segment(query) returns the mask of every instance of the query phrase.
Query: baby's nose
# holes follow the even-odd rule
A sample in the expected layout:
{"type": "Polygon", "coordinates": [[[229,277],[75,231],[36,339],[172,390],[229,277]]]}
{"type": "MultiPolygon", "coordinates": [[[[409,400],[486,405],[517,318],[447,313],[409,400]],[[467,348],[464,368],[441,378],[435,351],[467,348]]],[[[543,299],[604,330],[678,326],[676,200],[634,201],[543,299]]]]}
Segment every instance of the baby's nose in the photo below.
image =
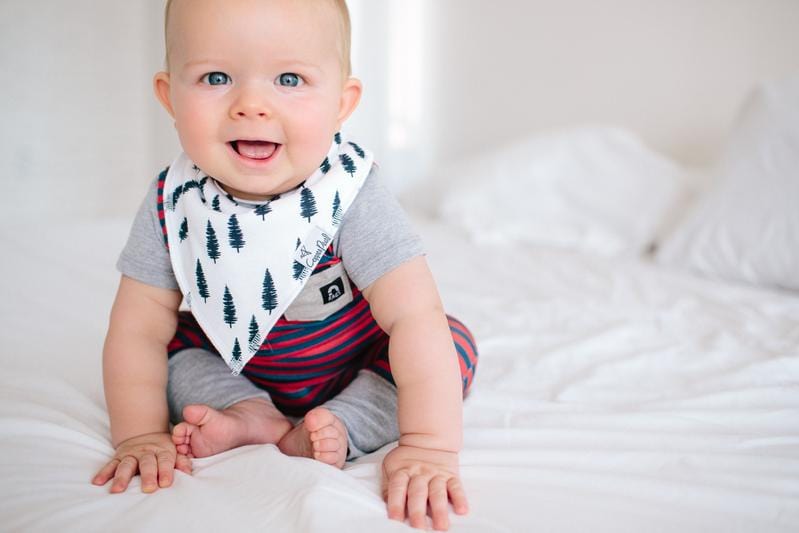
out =
{"type": "Polygon", "coordinates": [[[272,115],[271,107],[263,90],[259,91],[253,88],[243,88],[232,106],[230,110],[231,117],[235,119],[246,118],[266,118],[272,115]]]}

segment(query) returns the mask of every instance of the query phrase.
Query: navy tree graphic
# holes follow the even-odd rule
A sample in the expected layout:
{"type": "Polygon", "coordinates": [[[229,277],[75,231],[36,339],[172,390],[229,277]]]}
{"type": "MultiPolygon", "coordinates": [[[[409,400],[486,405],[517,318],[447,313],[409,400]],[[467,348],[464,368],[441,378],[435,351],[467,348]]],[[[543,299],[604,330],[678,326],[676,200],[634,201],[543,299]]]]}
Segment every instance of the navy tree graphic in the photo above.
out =
{"type": "Polygon", "coordinates": [[[353,176],[357,170],[353,160],[349,155],[344,153],[339,155],[339,158],[346,172],[353,176]]]}
{"type": "Polygon", "coordinates": [[[254,211],[255,215],[262,217],[262,220],[265,220],[265,215],[271,212],[272,210],[270,206],[270,202],[266,202],[268,203],[258,205],[254,211]]]}
{"type": "Polygon", "coordinates": [[[332,207],[332,219],[333,225],[337,226],[341,221],[342,216],[341,207],[341,203],[338,190],[336,191],[332,207]]]}
{"type": "Polygon", "coordinates": [[[316,202],[312,191],[303,185],[301,192],[301,214],[302,218],[307,218],[310,224],[311,217],[317,214],[316,202]]]}
{"type": "Polygon", "coordinates": [[[232,330],[232,325],[237,322],[236,310],[235,307],[234,300],[227,286],[225,286],[225,292],[223,298],[223,305],[224,321],[232,330]]]}
{"type": "Polygon", "coordinates": [[[206,279],[199,259],[198,257],[196,267],[196,281],[198,289],[199,294],[203,299],[205,303],[207,300],[210,296],[206,279]]]}
{"type": "Polygon", "coordinates": [[[338,132],[334,135],[334,139],[337,145],[341,145],[342,139],[341,141],[341,136],[340,132],[338,132]]]}
{"type": "Polygon", "coordinates": [[[183,184],[182,191],[183,194],[187,193],[190,190],[195,188],[199,189],[200,187],[200,183],[195,180],[188,180],[183,184]]]}
{"type": "Polygon", "coordinates": [[[215,195],[215,196],[212,202],[212,208],[214,211],[221,212],[220,203],[220,199],[219,195],[215,195]]]}
{"type": "Polygon", "coordinates": [[[348,144],[353,148],[356,153],[360,158],[365,159],[365,153],[363,149],[360,146],[353,142],[349,142],[348,144]]]}
{"type": "Polygon", "coordinates": [[[304,278],[305,274],[306,266],[302,264],[295,260],[294,259],[293,266],[293,278],[298,281],[304,278]]]}
{"type": "Polygon", "coordinates": [[[243,234],[236,216],[234,213],[228,220],[228,237],[230,246],[236,249],[237,253],[239,253],[240,249],[244,247],[246,243],[244,239],[243,234]]]}
{"type": "Polygon", "coordinates": [[[172,202],[170,207],[173,211],[176,207],[179,199],[183,191],[183,185],[178,185],[172,193],[171,198],[172,202]]]}
{"type": "Polygon", "coordinates": [[[206,231],[206,242],[208,255],[216,264],[216,260],[220,258],[221,254],[218,239],[217,241],[216,233],[212,225],[210,220],[208,220],[206,231]]]}
{"type": "Polygon", "coordinates": [[[188,234],[188,226],[187,219],[185,216],[180,227],[179,234],[180,242],[182,242],[187,238],[188,234]]]}
{"type": "Polygon", "coordinates": [[[278,304],[277,292],[269,269],[266,270],[262,287],[262,305],[263,309],[268,311],[270,315],[273,310],[277,308],[278,304]]]}
{"type": "Polygon", "coordinates": [[[248,343],[250,351],[253,352],[257,351],[261,345],[261,337],[259,333],[259,326],[254,315],[252,315],[251,321],[249,327],[249,338],[248,343]]]}
{"type": "Polygon", "coordinates": [[[234,346],[232,352],[232,358],[236,363],[240,363],[241,359],[241,350],[238,338],[235,338],[234,346]]]}
{"type": "Polygon", "coordinates": [[[325,174],[326,174],[330,171],[331,167],[330,160],[326,157],[320,166],[321,171],[325,174]]]}

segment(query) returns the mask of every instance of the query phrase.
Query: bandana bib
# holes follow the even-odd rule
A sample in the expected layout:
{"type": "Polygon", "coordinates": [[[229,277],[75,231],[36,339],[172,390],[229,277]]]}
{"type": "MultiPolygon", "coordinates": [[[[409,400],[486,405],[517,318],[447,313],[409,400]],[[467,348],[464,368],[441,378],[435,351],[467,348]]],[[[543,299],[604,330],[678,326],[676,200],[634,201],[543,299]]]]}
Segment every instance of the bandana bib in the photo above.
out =
{"type": "Polygon", "coordinates": [[[229,196],[213,178],[206,175],[183,153],[169,167],[164,186],[164,211],[168,243],[173,270],[186,302],[198,323],[234,373],[238,374],[258,349],[275,323],[301,291],[315,267],[332,241],[344,214],[360,190],[372,167],[372,154],[337,135],[320,168],[297,188],[262,203],[254,203],[229,196]]]}

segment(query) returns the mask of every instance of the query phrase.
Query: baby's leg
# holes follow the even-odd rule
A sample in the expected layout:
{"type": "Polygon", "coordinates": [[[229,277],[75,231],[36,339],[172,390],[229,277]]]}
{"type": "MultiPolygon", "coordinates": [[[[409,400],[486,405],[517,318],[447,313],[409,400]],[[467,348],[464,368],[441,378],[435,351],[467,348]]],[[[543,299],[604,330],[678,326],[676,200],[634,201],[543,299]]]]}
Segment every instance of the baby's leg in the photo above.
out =
{"type": "Polygon", "coordinates": [[[167,392],[171,421],[176,424],[172,431],[173,441],[181,453],[197,457],[204,457],[222,452],[232,448],[249,444],[276,444],[291,428],[292,424],[273,404],[268,393],[254,385],[245,377],[232,375],[226,364],[218,355],[199,348],[191,348],[176,353],[169,359],[169,376],[167,392]]]}
{"type": "MultiPolygon", "coordinates": [[[[321,406],[327,408],[341,420],[347,428],[349,445],[348,459],[353,459],[376,450],[391,442],[398,440],[400,435],[397,418],[397,390],[392,381],[388,356],[388,342],[374,362],[359,372],[357,377],[338,395],[321,406]]],[[[464,398],[468,393],[474,377],[478,358],[475,341],[470,331],[462,322],[449,315],[447,317],[460,367],[464,398]]]]}
{"type": "Polygon", "coordinates": [[[369,371],[360,371],[357,377],[338,395],[320,406],[310,410],[302,421],[283,437],[278,445],[287,455],[311,457],[341,469],[346,460],[361,456],[399,438],[396,414],[396,390],[394,386],[382,378],[369,371]]]}
{"type": "Polygon", "coordinates": [[[349,445],[347,459],[351,460],[376,450],[389,443],[400,439],[397,417],[397,391],[395,386],[383,378],[368,370],[361,370],[353,381],[340,393],[322,405],[335,414],[346,426],[349,445]]]}

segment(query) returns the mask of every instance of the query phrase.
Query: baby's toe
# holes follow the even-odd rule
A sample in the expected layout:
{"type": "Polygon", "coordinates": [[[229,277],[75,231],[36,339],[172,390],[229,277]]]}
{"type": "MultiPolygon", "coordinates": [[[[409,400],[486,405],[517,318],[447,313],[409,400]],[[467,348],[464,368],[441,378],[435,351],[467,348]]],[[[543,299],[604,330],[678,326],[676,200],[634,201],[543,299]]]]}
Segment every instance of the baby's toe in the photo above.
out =
{"type": "Polygon", "coordinates": [[[337,427],[333,425],[325,426],[318,430],[310,433],[310,438],[312,442],[324,439],[337,439],[341,435],[341,431],[337,427]]]}
{"type": "Polygon", "coordinates": [[[307,413],[304,418],[303,424],[307,431],[310,433],[321,430],[324,427],[334,425],[336,422],[341,423],[335,415],[327,409],[322,407],[317,407],[307,413]]]}
{"type": "Polygon", "coordinates": [[[178,445],[184,444],[189,442],[189,437],[190,433],[188,425],[184,421],[174,426],[171,434],[173,443],[177,446],[178,445]]]}
{"type": "Polygon", "coordinates": [[[314,459],[327,464],[341,468],[344,462],[342,454],[338,452],[334,452],[314,451],[314,459]]]}
{"type": "Polygon", "coordinates": [[[207,424],[220,413],[218,411],[204,404],[193,404],[185,406],[182,413],[183,415],[183,420],[187,423],[197,426],[201,426],[207,424]]]}
{"type": "Polygon", "coordinates": [[[336,452],[340,450],[342,446],[340,440],[336,438],[327,438],[319,440],[313,442],[314,451],[323,452],[336,452]]]}

